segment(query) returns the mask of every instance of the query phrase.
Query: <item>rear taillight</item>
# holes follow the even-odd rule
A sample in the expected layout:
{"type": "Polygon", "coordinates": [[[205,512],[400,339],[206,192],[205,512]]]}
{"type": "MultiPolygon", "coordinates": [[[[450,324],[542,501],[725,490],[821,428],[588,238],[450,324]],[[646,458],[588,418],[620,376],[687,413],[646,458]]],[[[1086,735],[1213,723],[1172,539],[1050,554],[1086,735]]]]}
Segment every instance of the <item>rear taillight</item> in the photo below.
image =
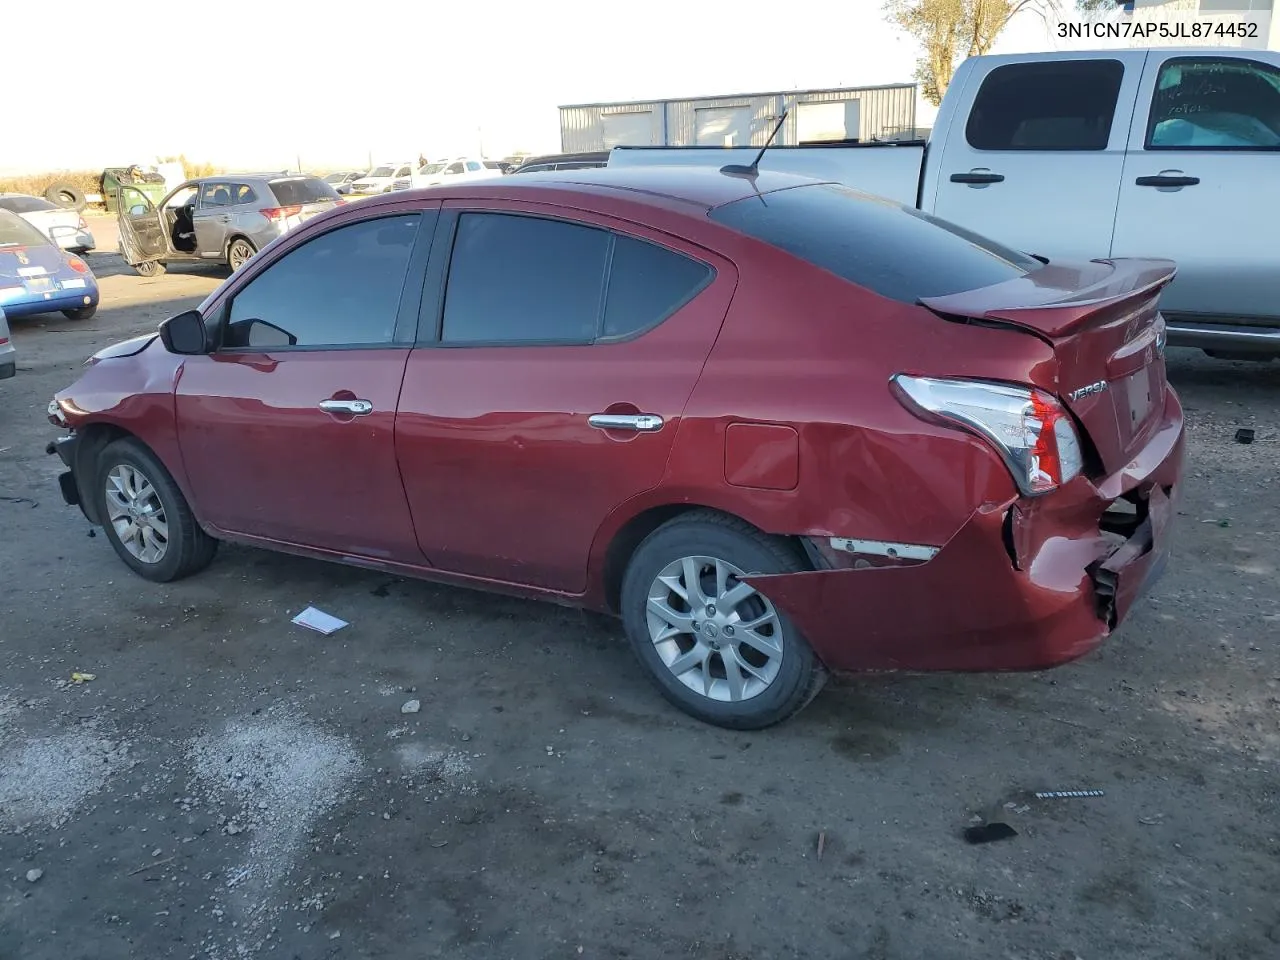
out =
{"type": "Polygon", "coordinates": [[[1081,473],[1083,462],[1081,446],[1070,416],[1054,397],[1036,389],[982,381],[942,379],[897,375],[892,379],[905,405],[918,415],[965,428],[989,441],[1003,458],[1023,495],[1036,496],[1051,492],[1081,473]]]}
{"type": "Polygon", "coordinates": [[[71,255],[67,255],[66,260],[71,269],[78,273],[87,274],[89,271],[88,265],[81,259],[77,256],[71,255]]]}
{"type": "Polygon", "coordinates": [[[260,212],[269,220],[274,222],[286,217],[296,215],[301,212],[302,206],[300,205],[287,206],[261,209],[260,212]]]}

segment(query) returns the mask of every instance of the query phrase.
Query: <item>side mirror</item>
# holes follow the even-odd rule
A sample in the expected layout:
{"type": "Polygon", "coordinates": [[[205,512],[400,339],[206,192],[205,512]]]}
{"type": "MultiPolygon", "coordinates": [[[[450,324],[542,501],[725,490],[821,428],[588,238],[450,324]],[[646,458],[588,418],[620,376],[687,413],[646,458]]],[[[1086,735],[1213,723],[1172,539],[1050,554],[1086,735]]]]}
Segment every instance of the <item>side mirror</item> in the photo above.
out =
{"type": "Polygon", "coordinates": [[[144,214],[147,212],[147,206],[140,204],[134,204],[129,209],[129,216],[136,216],[144,214]]]}
{"type": "Polygon", "coordinates": [[[208,332],[203,318],[197,310],[190,310],[170,318],[161,324],[159,330],[163,345],[169,352],[181,355],[202,355],[209,352],[209,341],[208,332]]]}

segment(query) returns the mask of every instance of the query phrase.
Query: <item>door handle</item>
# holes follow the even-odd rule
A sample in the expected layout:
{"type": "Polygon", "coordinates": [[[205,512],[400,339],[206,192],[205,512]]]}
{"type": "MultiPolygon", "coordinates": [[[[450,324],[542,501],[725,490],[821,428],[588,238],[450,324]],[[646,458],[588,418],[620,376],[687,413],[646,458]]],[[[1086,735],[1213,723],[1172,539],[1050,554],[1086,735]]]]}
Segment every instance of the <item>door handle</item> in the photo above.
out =
{"type": "Polygon", "coordinates": [[[954,173],[950,175],[950,181],[956,183],[975,185],[998,183],[1004,181],[1004,176],[999,174],[987,172],[968,172],[966,173],[954,173]]]}
{"type": "Polygon", "coordinates": [[[1134,183],[1139,186],[1162,187],[1183,187],[1196,185],[1200,183],[1200,178],[1192,176],[1160,174],[1152,176],[1139,176],[1134,183]]]}
{"type": "Polygon", "coordinates": [[[231,219],[229,216],[223,215],[218,217],[218,221],[222,223],[229,223],[231,219]]]}
{"type": "Polygon", "coordinates": [[[654,432],[661,429],[664,424],[664,420],[661,416],[653,414],[595,414],[588,417],[588,422],[591,427],[606,430],[628,430],[640,432],[654,432]]]}
{"type": "Polygon", "coordinates": [[[330,413],[342,413],[359,416],[369,415],[373,409],[373,404],[369,401],[362,399],[347,400],[329,399],[320,402],[319,407],[323,410],[330,413]]]}

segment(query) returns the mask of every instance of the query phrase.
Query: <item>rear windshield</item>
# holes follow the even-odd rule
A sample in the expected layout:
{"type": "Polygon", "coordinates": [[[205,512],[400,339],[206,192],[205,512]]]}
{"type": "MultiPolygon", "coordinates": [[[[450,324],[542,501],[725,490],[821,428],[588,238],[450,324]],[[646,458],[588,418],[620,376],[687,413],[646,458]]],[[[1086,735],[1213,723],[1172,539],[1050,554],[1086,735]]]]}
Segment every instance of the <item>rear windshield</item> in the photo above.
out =
{"type": "Polygon", "coordinates": [[[6,209],[18,214],[32,212],[58,209],[55,204],[42,198],[22,196],[14,196],[10,197],[0,197],[0,208],[6,209]]]}
{"type": "Polygon", "coordinates": [[[331,185],[318,178],[311,177],[286,180],[272,181],[269,185],[281,206],[288,206],[339,199],[338,195],[331,185]]]}
{"type": "Polygon", "coordinates": [[[785,189],[736,201],[710,211],[712,219],[788,252],[882,296],[911,304],[928,297],[947,295],[1019,278],[1043,265],[1039,261],[918,210],[838,185],[819,184],[785,189]]]}
{"type": "Polygon", "coordinates": [[[44,235],[20,217],[6,211],[0,211],[0,249],[17,246],[40,246],[48,243],[44,235]]]}

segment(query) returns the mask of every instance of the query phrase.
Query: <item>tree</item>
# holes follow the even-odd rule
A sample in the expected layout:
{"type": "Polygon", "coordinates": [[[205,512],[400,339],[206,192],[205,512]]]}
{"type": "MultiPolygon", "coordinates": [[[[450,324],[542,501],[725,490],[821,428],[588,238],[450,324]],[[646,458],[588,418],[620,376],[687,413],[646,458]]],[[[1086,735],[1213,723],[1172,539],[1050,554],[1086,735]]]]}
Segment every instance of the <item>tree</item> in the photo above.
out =
{"type": "MultiPolygon", "coordinates": [[[[936,106],[941,102],[959,60],[987,53],[1010,20],[1023,11],[1036,12],[1043,20],[1058,10],[1062,0],[887,0],[884,8],[887,18],[916,39],[923,48],[923,54],[918,61],[915,76],[921,85],[923,97],[936,106]]],[[[1103,12],[1116,7],[1116,0],[1074,0],[1074,5],[1082,12],[1103,12]]]]}

